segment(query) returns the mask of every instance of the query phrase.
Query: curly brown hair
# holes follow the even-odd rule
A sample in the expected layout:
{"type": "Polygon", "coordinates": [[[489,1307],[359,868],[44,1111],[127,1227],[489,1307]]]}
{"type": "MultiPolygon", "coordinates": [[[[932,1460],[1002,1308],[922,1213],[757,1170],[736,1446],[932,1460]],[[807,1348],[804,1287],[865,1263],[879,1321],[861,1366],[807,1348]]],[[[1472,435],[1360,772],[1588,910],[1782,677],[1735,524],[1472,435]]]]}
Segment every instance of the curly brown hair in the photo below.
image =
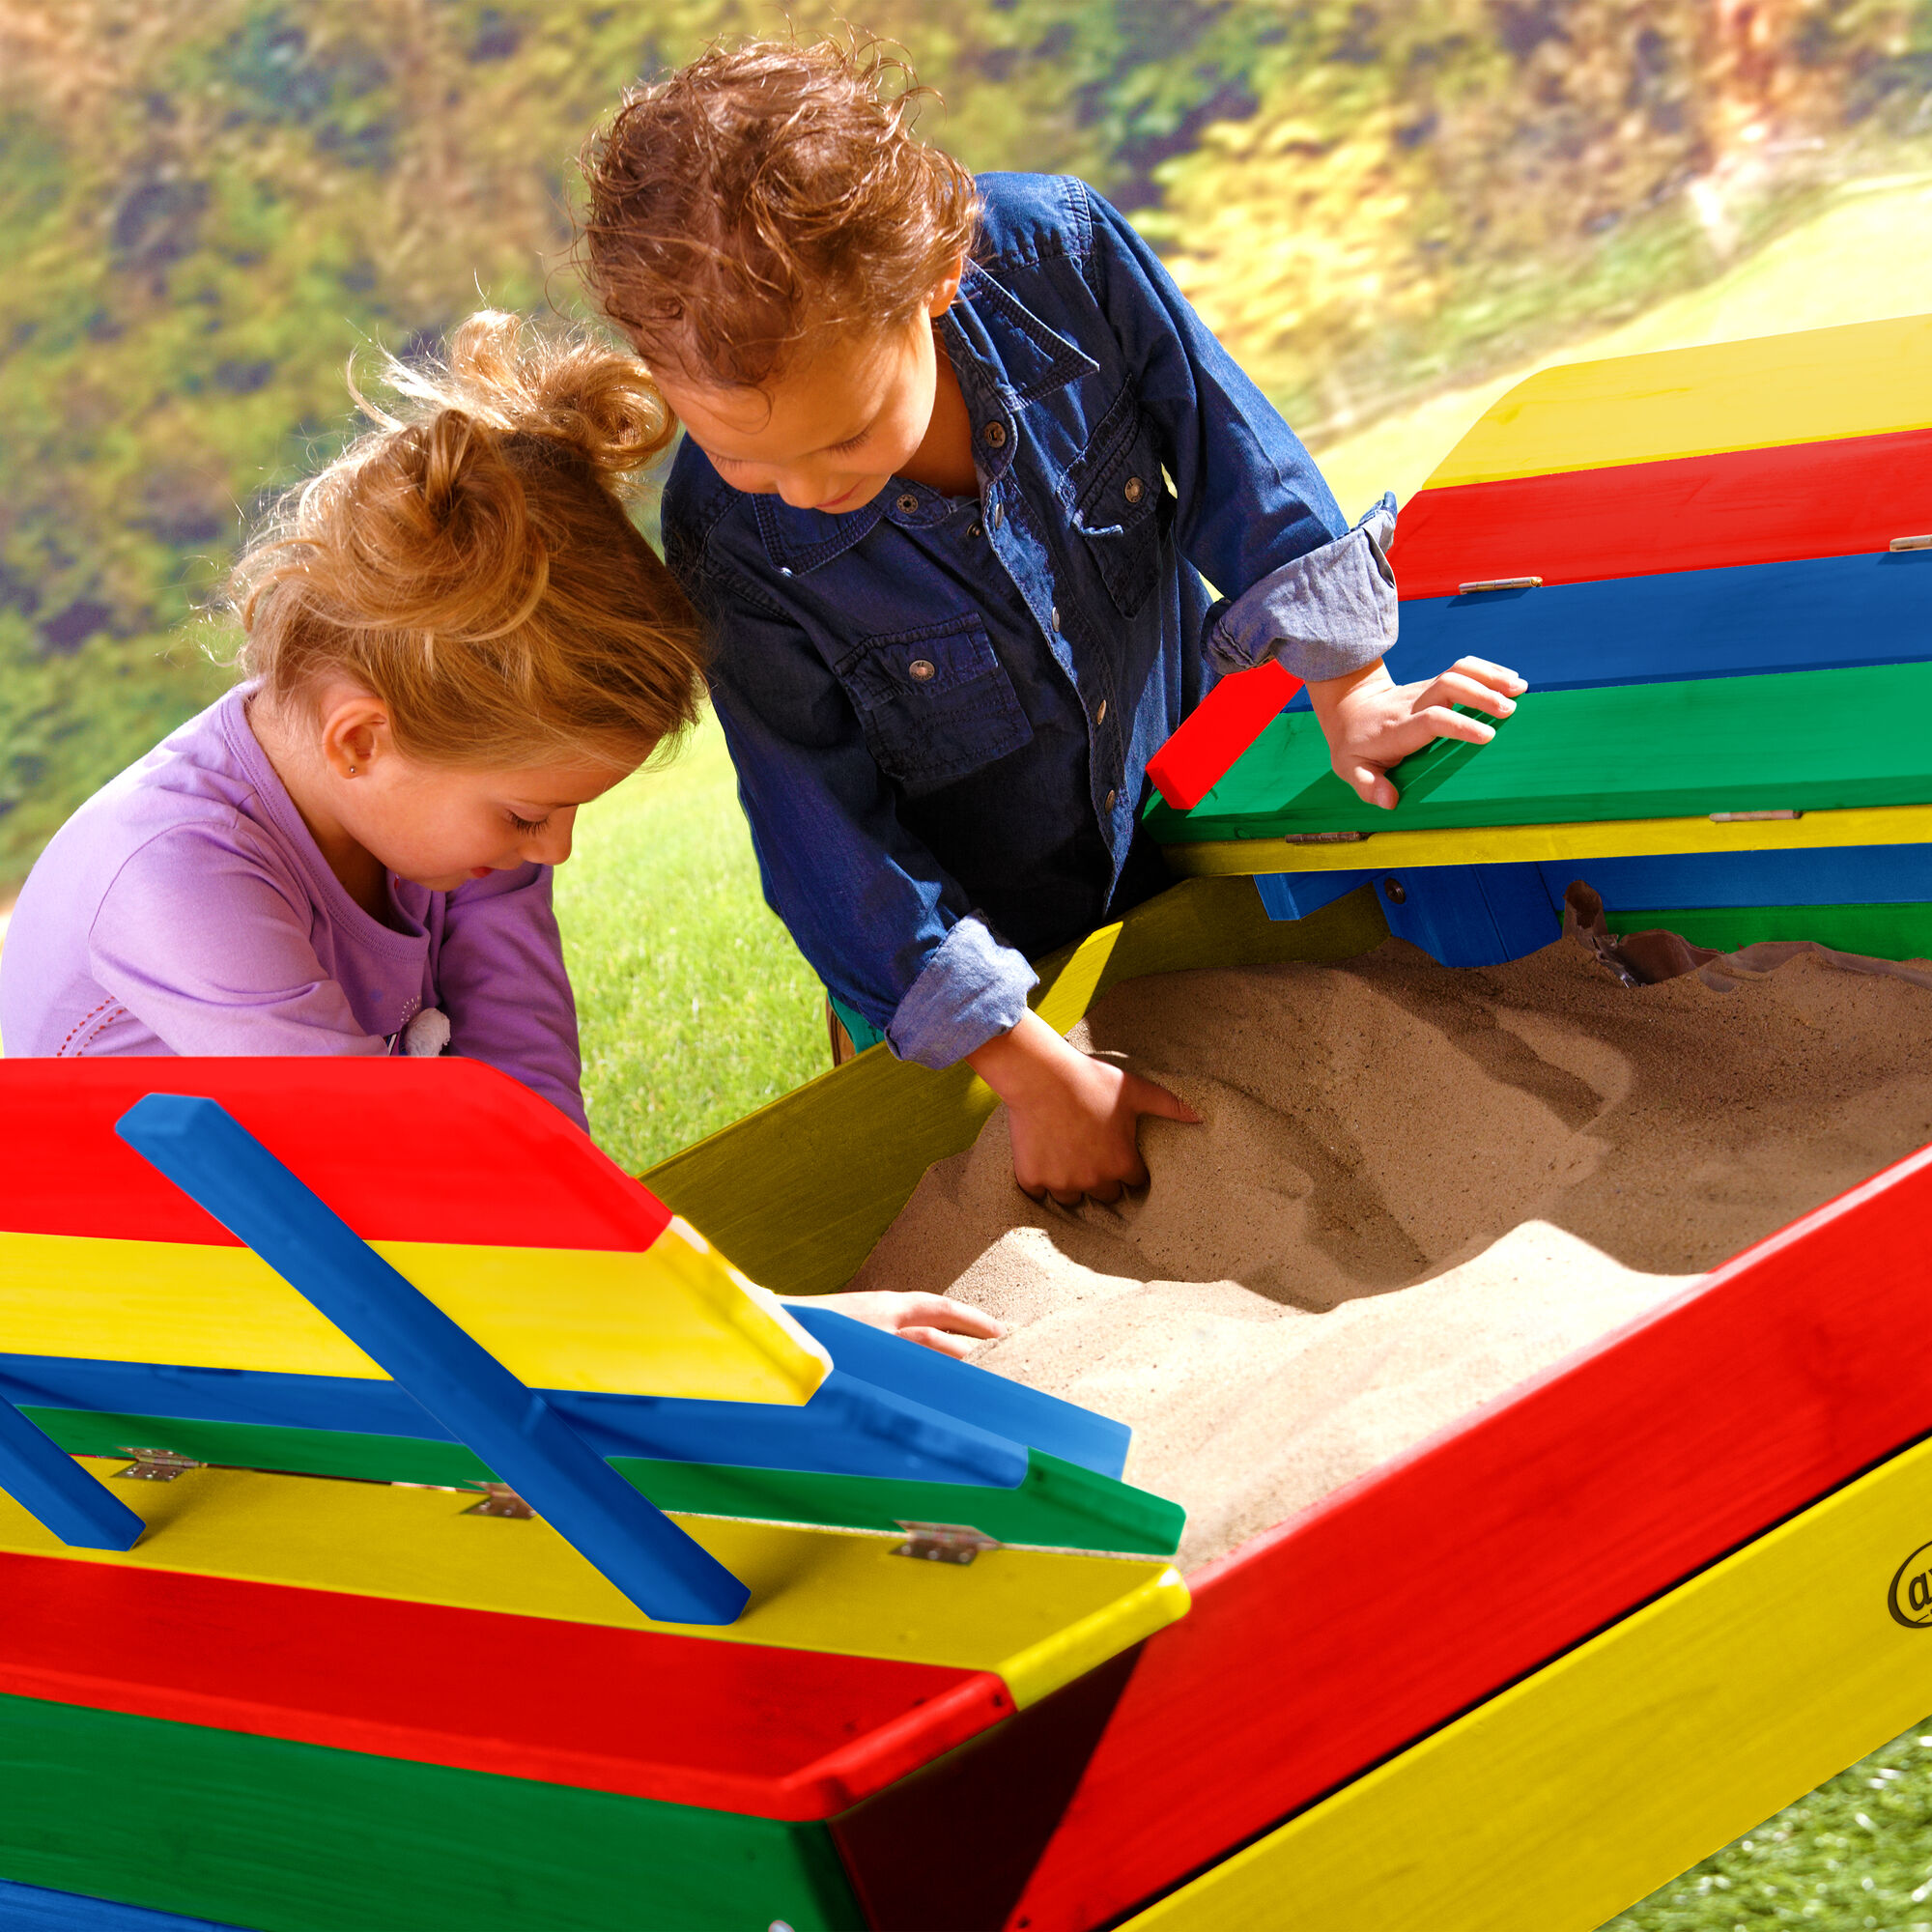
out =
{"type": "Polygon", "coordinates": [[[973,245],[980,208],[972,173],[912,133],[912,108],[929,91],[875,40],[805,43],[762,41],[710,50],[659,85],[627,93],[610,128],[590,141],[581,159],[589,194],[579,233],[579,264],[594,296],[654,369],[688,382],[757,387],[784,370],[819,332],[854,326],[885,329],[912,320],[973,245]]]}
{"type": "Polygon", "coordinates": [[[512,769],[569,755],[627,763],[694,724],[704,686],[699,628],[687,599],[626,513],[621,497],[628,479],[671,441],[676,423],[649,373],[635,357],[583,341],[543,335],[504,313],[477,313],[453,333],[445,365],[421,369],[386,362],[400,416],[353,395],[377,426],[282,501],[233,572],[228,598],[244,633],[235,660],[277,707],[312,705],[325,676],[347,673],[384,701],[399,750],[425,762],[472,769],[512,769]]]}

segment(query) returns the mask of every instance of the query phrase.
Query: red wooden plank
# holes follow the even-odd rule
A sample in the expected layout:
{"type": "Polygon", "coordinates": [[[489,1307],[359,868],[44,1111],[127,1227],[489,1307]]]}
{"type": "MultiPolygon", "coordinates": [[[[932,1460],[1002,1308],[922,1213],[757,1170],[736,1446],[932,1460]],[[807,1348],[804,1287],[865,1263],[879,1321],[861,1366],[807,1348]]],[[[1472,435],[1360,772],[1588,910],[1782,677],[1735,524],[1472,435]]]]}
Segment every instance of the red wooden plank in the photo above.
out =
{"type": "Polygon", "coordinates": [[[1223,678],[1148,762],[1148,775],[1166,803],[1175,810],[1189,810],[1206,796],[1302,686],[1274,659],[1260,667],[1223,678]]]}
{"type": "Polygon", "coordinates": [[[1389,554],[1403,600],[1452,596],[1466,582],[1539,576],[1548,584],[1887,551],[1892,538],[1932,532],[1932,429],[1766,448],[1425,490],[1403,508],[1389,554]]]}
{"type": "Polygon", "coordinates": [[[213,1096],[367,1239],[640,1251],[651,1245],[670,1211],[560,1113],[512,1078],[473,1059],[340,1058],[128,1058],[0,1061],[0,1230],[239,1246],[238,1241],[112,1133],[113,1121],[149,1091],[213,1096]]]}
{"type": "MultiPolygon", "coordinates": [[[[1102,1923],[1258,1833],[1932,1428],[1932,1257],[1922,1234],[1932,1208],[1932,1149],[1907,1159],[1736,1259],[1681,1297],[1193,1577],[1191,1615],[1146,1642],[1053,1836],[982,1920],[1033,1932],[1069,1932],[1102,1923]]],[[[993,1787],[1059,1724],[1051,1699],[834,1824],[847,1864],[877,1926],[950,1924],[935,1901],[908,1902],[907,1876],[924,1857],[931,1871],[975,1781],[993,1787]]]]}
{"type": "Polygon", "coordinates": [[[781,1820],[816,1820],[854,1804],[1010,1713],[1006,1687],[991,1673],[746,1645],[49,1557],[0,1553],[0,1692],[781,1820]]]}

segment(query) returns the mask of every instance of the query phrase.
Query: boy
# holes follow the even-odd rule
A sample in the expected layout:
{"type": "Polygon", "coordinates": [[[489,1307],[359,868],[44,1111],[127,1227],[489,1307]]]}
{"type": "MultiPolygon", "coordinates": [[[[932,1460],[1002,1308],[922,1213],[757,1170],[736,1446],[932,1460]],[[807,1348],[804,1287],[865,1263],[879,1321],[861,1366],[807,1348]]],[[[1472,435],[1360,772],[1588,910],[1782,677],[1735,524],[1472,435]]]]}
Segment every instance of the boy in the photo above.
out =
{"type": "Polygon", "coordinates": [[[1009,1103],[1016,1180],[1067,1205],[1146,1182],[1135,1138],[1139,1116],[1195,1117],[1167,1090],[1075,1050],[1027,1009],[1029,961],[1160,890],[1168,880],[1138,821],[1147,760],[1201,698],[1209,671],[1246,668],[1273,653],[1306,684],[1341,776],[1374,803],[1396,803],[1387,768],[1438,735],[1485,742],[1493,731],[1454,705],[1508,716],[1523,681],[1473,659],[1423,686],[1395,687],[1380,663],[1397,628],[1389,497],[1351,530],[1299,441],[1203,326],[1136,232],[1083,183],[1063,178],[972,175],[912,136],[876,54],[826,43],[715,49],[661,86],[632,95],[587,157],[586,276],[652,369],[688,431],[664,499],[666,554],[713,634],[713,696],[732,752],[768,896],[838,1005],[880,1031],[897,1055],[936,1067],[963,1059],[1009,1103]]]}

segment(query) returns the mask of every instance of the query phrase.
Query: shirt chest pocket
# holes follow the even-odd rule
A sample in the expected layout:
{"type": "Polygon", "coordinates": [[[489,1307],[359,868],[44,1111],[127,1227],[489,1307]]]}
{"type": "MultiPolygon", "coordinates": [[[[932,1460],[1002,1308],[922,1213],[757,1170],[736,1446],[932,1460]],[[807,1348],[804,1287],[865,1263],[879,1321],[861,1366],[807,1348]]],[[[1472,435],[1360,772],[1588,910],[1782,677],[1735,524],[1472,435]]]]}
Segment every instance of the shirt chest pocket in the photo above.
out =
{"type": "Polygon", "coordinates": [[[1073,525],[1117,609],[1126,618],[1138,614],[1159,581],[1162,537],[1171,516],[1161,465],[1151,434],[1130,389],[1124,389],[1094,432],[1087,450],[1069,469],[1067,478],[1073,525]]]}
{"type": "Polygon", "coordinates": [[[980,617],[966,613],[905,632],[867,638],[834,668],[857,709],[867,746],[882,771],[909,797],[930,792],[1009,754],[1032,740],[1033,731],[980,617]]]}

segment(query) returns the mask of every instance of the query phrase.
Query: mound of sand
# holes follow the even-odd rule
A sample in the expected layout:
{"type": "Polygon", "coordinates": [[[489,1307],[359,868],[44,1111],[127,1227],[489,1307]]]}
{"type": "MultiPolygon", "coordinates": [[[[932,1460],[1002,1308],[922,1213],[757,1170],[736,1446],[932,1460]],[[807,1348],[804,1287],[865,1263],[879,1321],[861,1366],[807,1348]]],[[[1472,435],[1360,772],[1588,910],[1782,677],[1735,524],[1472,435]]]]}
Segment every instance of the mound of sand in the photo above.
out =
{"type": "Polygon", "coordinates": [[[1577,938],[1495,970],[1447,971],[1398,940],[1349,964],[1192,972],[1127,982],[1098,1003],[1076,1040],[1170,1085],[1204,1117],[1203,1126],[1143,1122],[1151,1188],[1117,1208],[1035,1207],[1013,1186],[1004,1109],[968,1152],[934,1166],[852,1285],[947,1292],[988,1308],[1014,1331],[978,1355],[986,1367],[1130,1422],[1137,1434],[1127,1477],[1187,1506],[1187,1564],[1224,1551],[1648,1309],[1704,1271],[1932,1138],[1932,976],[1846,970],[1831,956],[1776,949],[1776,966],[1629,986],[1577,938]]]}

